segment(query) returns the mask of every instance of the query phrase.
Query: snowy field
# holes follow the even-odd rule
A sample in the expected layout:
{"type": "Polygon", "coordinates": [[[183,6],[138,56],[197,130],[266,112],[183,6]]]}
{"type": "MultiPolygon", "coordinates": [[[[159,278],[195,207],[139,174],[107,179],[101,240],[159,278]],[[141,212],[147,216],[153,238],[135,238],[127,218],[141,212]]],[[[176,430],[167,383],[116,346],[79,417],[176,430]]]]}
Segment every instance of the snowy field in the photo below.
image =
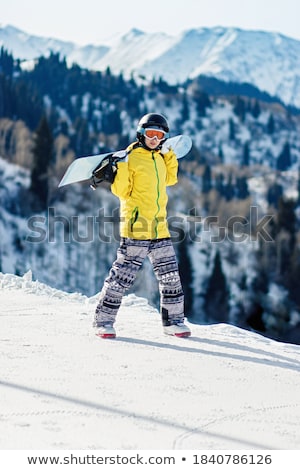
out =
{"type": "Polygon", "coordinates": [[[23,277],[0,273],[0,371],[0,449],[171,449],[175,450],[202,449],[300,449],[300,346],[278,343],[253,333],[228,325],[191,325],[192,337],[187,339],[167,337],[162,334],[159,314],[143,300],[132,295],[125,297],[116,324],[118,338],[114,340],[102,340],[96,337],[91,326],[97,299],[61,292],[32,280],[29,272],[23,277]]]}

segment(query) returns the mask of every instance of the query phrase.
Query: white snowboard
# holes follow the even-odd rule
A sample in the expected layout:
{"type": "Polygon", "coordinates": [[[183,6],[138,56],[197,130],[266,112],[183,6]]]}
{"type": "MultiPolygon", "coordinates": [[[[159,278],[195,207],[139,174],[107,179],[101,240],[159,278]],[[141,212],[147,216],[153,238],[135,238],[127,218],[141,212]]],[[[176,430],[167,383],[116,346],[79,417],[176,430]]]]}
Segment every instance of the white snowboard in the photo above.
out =
{"type": "MultiPolygon", "coordinates": [[[[71,163],[59,184],[60,187],[73,183],[88,180],[92,178],[93,172],[106,157],[113,156],[114,161],[119,161],[126,157],[127,154],[125,150],[120,150],[120,151],[83,157],[78,158],[71,163]]],[[[190,150],[192,146],[192,141],[190,137],[185,135],[177,135],[166,140],[162,147],[162,151],[172,148],[178,159],[183,158],[190,150]]]]}

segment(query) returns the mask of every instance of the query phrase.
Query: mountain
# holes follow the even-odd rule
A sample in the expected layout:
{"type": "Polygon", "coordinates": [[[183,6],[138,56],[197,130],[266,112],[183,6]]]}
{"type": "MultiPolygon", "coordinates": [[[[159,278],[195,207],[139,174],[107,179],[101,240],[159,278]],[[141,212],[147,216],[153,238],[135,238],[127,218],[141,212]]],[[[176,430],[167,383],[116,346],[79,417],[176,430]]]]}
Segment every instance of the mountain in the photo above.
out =
{"type": "MultiPolygon", "coordinates": [[[[16,67],[16,72],[12,77],[11,66],[6,67],[9,79],[0,81],[0,94],[10,98],[3,101],[0,125],[0,246],[0,271],[22,275],[31,268],[36,279],[58,289],[81,292],[92,296],[101,286],[114,259],[118,244],[118,201],[105,187],[92,192],[87,184],[56,189],[62,174],[75,155],[85,155],[123,148],[135,137],[137,120],[145,111],[157,109],[168,117],[172,133],[187,133],[194,140],[191,156],[180,161],[179,184],[170,188],[168,213],[171,232],[183,271],[183,282],[188,293],[189,305],[185,311],[193,323],[214,322],[219,311],[214,304],[214,296],[207,294],[210,285],[219,286],[213,280],[215,271],[223,287],[217,298],[226,300],[230,291],[230,303],[219,302],[223,321],[245,328],[250,327],[279,340],[299,343],[300,299],[298,284],[300,265],[296,242],[299,237],[299,207],[300,124],[299,115],[290,113],[282,106],[224,93],[220,96],[206,96],[199,87],[197,79],[182,86],[170,86],[162,81],[152,81],[146,86],[140,86],[133,80],[125,81],[107,71],[101,74],[66,66],[66,61],[53,54],[47,59],[41,58],[31,72],[25,72],[16,67]],[[34,115],[37,121],[43,109],[47,112],[54,139],[53,158],[49,167],[47,207],[43,196],[43,206],[38,205],[40,194],[29,190],[31,183],[32,147],[36,135],[35,126],[27,128],[34,115]],[[215,225],[209,223],[211,215],[218,221],[215,225]],[[33,88],[39,94],[31,100],[33,88]],[[44,108],[35,104],[44,102],[44,108]]],[[[148,263],[134,285],[134,292],[157,307],[159,300],[157,282],[148,263]]],[[[3,69],[12,62],[3,51],[3,69]]],[[[36,181],[45,181],[44,164],[36,181]]],[[[39,128],[38,135],[42,138],[45,133],[39,128]]]]}
{"type": "MultiPolygon", "coordinates": [[[[89,449],[96,455],[99,448],[102,456],[105,449],[150,450],[169,449],[169,455],[184,456],[175,452],[193,449],[250,449],[271,450],[299,449],[300,347],[272,341],[254,333],[229,325],[191,325],[193,336],[186,340],[162,336],[160,316],[144,299],[131,295],[124,297],[116,325],[118,336],[116,340],[99,340],[91,327],[97,297],[89,298],[75,293],[69,294],[32,280],[31,271],[22,277],[0,273],[1,391],[0,412],[0,449],[47,449],[46,456],[51,450],[70,449],[89,449]]],[[[0,467],[10,469],[15,456],[8,455],[9,464],[0,467]]],[[[191,469],[192,462],[188,460],[184,465],[191,469]]],[[[1,452],[0,463],[6,457],[1,452]]],[[[293,470],[298,466],[288,465],[293,470]]]]}
{"type": "Polygon", "coordinates": [[[13,26],[8,25],[0,28],[0,45],[13,54],[15,58],[18,58],[24,61],[30,61],[41,56],[48,56],[50,51],[58,53],[63,57],[66,57],[70,63],[74,62],[87,68],[91,68],[95,62],[99,61],[101,57],[109,51],[108,46],[95,46],[91,45],[83,46],[79,46],[73,43],[55,39],[42,37],[31,35],[13,26]]]}
{"type": "Polygon", "coordinates": [[[78,46],[74,43],[39,37],[28,34],[11,26],[0,27],[0,44],[17,58],[24,60],[31,60],[43,55],[48,55],[50,50],[59,52],[67,58],[68,63],[76,62],[83,67],[96,70],[104,70],[109,66],[113,73],[123,73],[126,78],[132,75],[148,78],[161,77],[171,84],[180,83],[200,75],[212,76],[228,82],[249,83],[266,92],[281,99],[286,104],[300,108],[300,41],[285,36],[275,32],[253,31],[221,27],[190,29],[174,37],[163,33],[148,33],[135,29],[105,45],[78,46]]]}

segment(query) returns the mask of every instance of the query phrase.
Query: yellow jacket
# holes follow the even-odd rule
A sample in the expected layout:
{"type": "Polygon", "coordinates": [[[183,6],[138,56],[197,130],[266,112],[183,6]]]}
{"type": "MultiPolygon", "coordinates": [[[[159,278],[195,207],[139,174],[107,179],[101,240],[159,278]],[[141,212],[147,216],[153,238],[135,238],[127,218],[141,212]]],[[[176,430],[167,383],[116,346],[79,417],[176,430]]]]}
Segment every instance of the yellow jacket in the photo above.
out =
{"type": "Polygon", "coordinates": [[[137,239],[152,239],[165,238],[170,236],[166,219],[167,213],[166,208],[168,199],[166,187],[177,183],[178,161],[175,154],[172,150],[163,155],[159,150],[148,150],[133,143],[127,149],[128,154],[126,160],[122,161],[117,164],[118,168],[117,174],[111,188],[112,192],[120,199],[120,236],[137,239]]]}

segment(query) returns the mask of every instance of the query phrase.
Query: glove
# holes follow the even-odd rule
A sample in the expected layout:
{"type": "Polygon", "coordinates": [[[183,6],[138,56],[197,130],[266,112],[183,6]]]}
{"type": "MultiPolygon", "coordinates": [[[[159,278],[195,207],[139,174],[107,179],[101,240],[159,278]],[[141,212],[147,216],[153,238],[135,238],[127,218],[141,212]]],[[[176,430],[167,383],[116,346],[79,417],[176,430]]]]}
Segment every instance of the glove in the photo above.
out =
{"type": "Polygon", "coordinates": [[[107,165],[103,168],[102,173],[102,180],[111,183],[113,183],[117,172],[117,168],[116,163],[110,160],[107,165]]]}
{"type": "Polygon", "coordinates": [[[112,158],[114,156],[110,155],[103,161],[102,161],[100,166],[93,171],[92,182],[92,184],[90,185],[92,189],[96,189],[96,188],[101,182],[106,181],[113,184],[117,171],[116,161],[112,158]]]}
{"type": "Polygon", "coordinates": [[[168,141],[165,141],[162,146],[161,148],[161,152],[163,155],[167,153],[172,150],[172,148],[169,142],[168,144],[168,141]]]}
{"type": "Polygon", "coordinates": [[[167,147],[167,145],[163,145],[160,151],[164,158],[165,162],[168,162],[173,159],[177,159],[175,154],[171,146],[167,147]]]}

